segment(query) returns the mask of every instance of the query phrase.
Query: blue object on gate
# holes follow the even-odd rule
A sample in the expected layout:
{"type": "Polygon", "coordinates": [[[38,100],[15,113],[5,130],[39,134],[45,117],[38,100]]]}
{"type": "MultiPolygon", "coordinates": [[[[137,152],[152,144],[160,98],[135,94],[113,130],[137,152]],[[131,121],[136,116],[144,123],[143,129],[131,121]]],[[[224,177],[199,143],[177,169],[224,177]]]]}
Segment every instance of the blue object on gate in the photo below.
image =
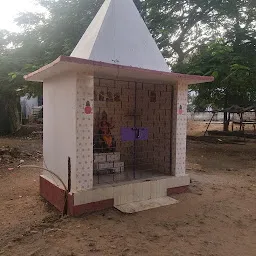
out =
{"type": "Polygon", "coordinates": [[[124,141],[139,141],[148,140],[148,137],[149,133],[148,128],[141,128],[131,127],[133,128],[126,127],[122,127],[121,130],[121,140],[124,141]]]}

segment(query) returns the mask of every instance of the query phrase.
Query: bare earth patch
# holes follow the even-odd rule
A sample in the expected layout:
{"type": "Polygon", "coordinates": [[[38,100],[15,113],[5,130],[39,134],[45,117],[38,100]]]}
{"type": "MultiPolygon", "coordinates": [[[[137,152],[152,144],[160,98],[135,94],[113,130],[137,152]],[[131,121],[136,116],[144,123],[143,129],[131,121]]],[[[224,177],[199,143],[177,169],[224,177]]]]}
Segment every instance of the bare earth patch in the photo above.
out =
{"type": "MultiPolygon", "coordinates": [[[[115,210],[109,210],[77,218],[62,217],[43,200],[39,196],[38,170],[28,169],[20,169],[16,167],[20,159],[15,159],[12,163],[0,165],[0,255],[28,255],[32,256],[51,255],[61,256],[104,255],[134,255],[185,256],[189,255],[202,256],[256,256],[256,141],[252,140],[242,144],[222,144],[208,143],[204,141],[188,141],[188,170],[192,181],[189,193],[176,196],[180,203],[166,207],[147,211],[132,215],[125,215],[115,210]],[[15,167],[11,172],[8,167],[15,167]]],[[[42,150],[40,140],[10,139],[0,139],[0,146],[16,147],[32,154],[31,158],[25,159],[25,164],[42,164],[42,160],[37,158],[38,151],[42,150]]]]}

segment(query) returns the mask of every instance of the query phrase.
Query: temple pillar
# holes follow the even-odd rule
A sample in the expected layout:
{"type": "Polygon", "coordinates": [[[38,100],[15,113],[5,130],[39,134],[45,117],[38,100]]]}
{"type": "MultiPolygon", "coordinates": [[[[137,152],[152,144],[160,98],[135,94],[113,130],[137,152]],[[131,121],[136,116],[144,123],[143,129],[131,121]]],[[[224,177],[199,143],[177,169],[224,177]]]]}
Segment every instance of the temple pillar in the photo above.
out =
{"type": "Polygon", "coordinates": [[[186,171],[186,146],[187,124],[187,111],[188,89],[188,84],[182,81],[174,86],[173,95],[173,110],[172,133],[172,175],[177,177],[185,175],[186,171]]]}
{"type": "Polygon", "coordinates": [[[93,188],[93,122],[94,118],[93,114],[94,94],[94,77],[80,74],[78,74],[76,88],[77,86],[76,103],[76,191],[88,190],[93,188]]]}

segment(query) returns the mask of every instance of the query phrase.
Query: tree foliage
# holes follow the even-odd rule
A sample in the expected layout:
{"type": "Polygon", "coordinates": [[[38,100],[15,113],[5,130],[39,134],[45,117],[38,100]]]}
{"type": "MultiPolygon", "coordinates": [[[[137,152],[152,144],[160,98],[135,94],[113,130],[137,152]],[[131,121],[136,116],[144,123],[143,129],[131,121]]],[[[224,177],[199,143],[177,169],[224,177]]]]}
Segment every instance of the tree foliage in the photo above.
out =
{"type": "Polygon", "coordinates": [[[187,73],[201,75],[211,75],[215,77],[215,81],[211,84],[196,85],[192,87],[192,91],[196,91],[197,95],[194,102],[198,110],[204,111],[209,106],[215,109],[222,109],[234,105],[246,106],[253,105],[256,101],[256,89],[255,82],[256,76],[255,63],[247,58],[254,58],[256,61],[256,54],[252,52],[251,55],[246,58],[240,53],[235,52],[233,47],[222,42],[216,42],[204,47],[190,59],[188,63],[178,66],[179,70],[187,73]]]}
{"type": "Polygon", "coordinates": [[[71,0],[73,1],[63,0],[58,1],[52,0],[38,0],[39,4],[46,9],[47,14],[29,13],[21,13],[15,22],[23,29],[23,33],[11,33],[4,30],[0,31],[0,105],[6,106],[0,110],[0,114],[3,118],[0,129],[0,133],[4,133],[13,132],[20,127],[18,115],[19,95],[23,95],[28,93],[32,96],[42,94],[42,85],[24,81],[23,76],[54,60],[60,55],[69,55],[102,4],[104,0],[71,0]]]}
{"type": "Polygon", "coordinates": [[[183,62],[202,45],[213,41],[224,36],[228,41],[237,40],[237,43],[245,38],[252,37],[255,32],[256,4],[255,0],[183,0],[179,1],[169,0],[145,0],[143,3],[143,15],[152,33],[163,52],[164,56],[168,58],[177,59],[179,63],[183,62]]]}
{"type": "Polygon", "coordinates": [[[58,1],[52,0],[38,0],[38,3],[47,10],[47,14],[25,13],[20,14],[16,22],[24,31],[16,34],[5,31],[0,31],[0,35],[4,35],[1,43],[0,54],[0,62],[6,65],[1,65],[0,72],[0,90],[8,89],[13,92],[16,88],[25,89],[24,92],[29,92],[32,94],[37,94],[41,92],[36,89],[40,88],[35,86],[31,89],[32,84],[28,83],[23,80],[23,75],[35,70],[42,66],[47,64],[61,55],[69,55],[81,37],[87,27],[93,18],[103,2],[103,0],[78,0],[74,1],[62,0],[58,1]]]}

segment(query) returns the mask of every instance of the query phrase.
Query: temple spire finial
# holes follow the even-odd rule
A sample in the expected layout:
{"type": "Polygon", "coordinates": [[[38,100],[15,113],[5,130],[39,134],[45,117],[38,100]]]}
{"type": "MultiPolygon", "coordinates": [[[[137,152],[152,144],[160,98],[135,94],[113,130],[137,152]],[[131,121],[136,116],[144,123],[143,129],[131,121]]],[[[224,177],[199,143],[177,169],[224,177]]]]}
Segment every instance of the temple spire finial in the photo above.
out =
{"type": "Polygon", "coordinates": [[[97,14],[72,53],[71,56],[81,58],[110,63],[161,71],[170,71],[166,62],[150,33],[132,0],[105,0],[105,1],[97,14]]]}

